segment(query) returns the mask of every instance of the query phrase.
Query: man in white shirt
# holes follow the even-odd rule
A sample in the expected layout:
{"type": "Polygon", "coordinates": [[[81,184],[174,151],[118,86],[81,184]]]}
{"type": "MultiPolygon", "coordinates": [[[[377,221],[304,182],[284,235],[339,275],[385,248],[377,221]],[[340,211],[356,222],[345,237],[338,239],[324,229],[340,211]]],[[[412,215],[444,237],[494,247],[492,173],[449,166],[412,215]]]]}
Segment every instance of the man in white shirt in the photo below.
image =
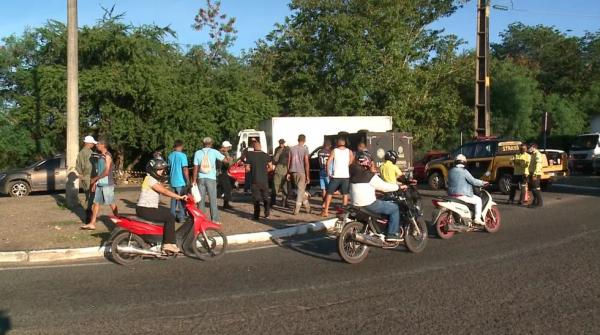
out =
{"type": "MultiPolygon", "coordinates": [[[[385,238],[387,242],[396,242],[401,240],[399,235],[400,213],[398,205],[395,202],[378,200],[376,197],[376,191],[385,192],[393,192],[399,189],[398,184],[387,183],[374,173],[371,170],[372,161],[367,154],[359,154],[350,171],[350,177],[352,205],[358,207],[362,207],[374,213],[386,215],[389,217],[388,224],[388,230],[385,238]]],[[[407,186],[402,186],[403,190],[407,186]]]]}

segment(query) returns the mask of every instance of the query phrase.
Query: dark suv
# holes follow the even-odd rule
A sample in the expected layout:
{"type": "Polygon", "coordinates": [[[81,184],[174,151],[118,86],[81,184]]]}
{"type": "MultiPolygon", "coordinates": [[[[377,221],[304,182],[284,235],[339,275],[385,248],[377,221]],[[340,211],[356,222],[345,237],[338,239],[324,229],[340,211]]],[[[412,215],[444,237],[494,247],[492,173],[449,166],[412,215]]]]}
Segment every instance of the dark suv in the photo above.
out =
{"type": "Polygon", "coordinates": [[[13,197],[23,197],[28,195],[33,191],[49,191],[64,190],[66,186],[67,176],[66,164],[64,155],[58,155],[35,163],[23,169],[16,169],[3,172],[0,172],[0,193],[7,194],[13,197]]]}

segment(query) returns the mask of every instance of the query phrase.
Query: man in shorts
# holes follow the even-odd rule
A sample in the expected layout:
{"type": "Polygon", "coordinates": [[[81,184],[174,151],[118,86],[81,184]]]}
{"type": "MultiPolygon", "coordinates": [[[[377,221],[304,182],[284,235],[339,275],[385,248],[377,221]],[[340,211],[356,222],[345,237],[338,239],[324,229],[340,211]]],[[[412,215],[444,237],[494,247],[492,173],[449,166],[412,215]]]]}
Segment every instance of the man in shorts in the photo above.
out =
{"type": "Polygon", "coordinates": [[[329,216],[328,210],[334,193],[339,190],[343,197],[343,205],[347,206],[349,197],[350,175],[349,167],[354,162],[354,155],[350,149],[346,147],[346,139],[340,136],[337,141],[337,147],[332,151],[327,163],[328,173],[330,180],[323,209],[321,216],[325,217],[329,216]]]}
{"type": "Polygon", "coordinates": [[[91,186],[91,191],[95,193],[92,208],[92,217],[89,223],[82,226],[79,228],[86,230],[95,230],[95,227],[100,206],[103,205],[108,205],[112,208],[113,215],[118,216],[118,211],[114,195],[114,182],[113,173],[114,165],[112,157],[108,149],[107,140],[101,139],[97,141],[96,147],[100,155],[97,165],[97,171],[96,176],[92,178],[90,182],[91,186]]]}

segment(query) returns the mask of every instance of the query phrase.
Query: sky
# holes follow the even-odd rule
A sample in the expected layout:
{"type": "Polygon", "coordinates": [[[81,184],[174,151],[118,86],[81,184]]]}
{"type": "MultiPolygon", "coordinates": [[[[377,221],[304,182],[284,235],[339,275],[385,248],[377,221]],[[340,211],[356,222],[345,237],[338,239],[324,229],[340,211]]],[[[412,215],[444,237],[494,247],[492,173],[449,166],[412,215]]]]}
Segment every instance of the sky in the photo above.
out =
{"type": "MultiPolygon", "coordinates": [[[[529,25],[542,24],[552,26],[571,35],[581,36],[586,31],[600,31],[600,0],[498,0],[491,3],[510,7],[509,11],[492,10],[490,18],[490,39],[492,43],[500,41],[499,35],[510,23],[519,21],[529,25]]],[[[115,5],[115,13],[125,13],[125,21],[135,24],[156,24],[160,26],[170,25],[177,33],[177,43],[184,45],[205,43],[208,35],[193,30],[191,26],[197,10],[205,5],[205,0],[79,0],[79,26],[94,24],[103,14],[102,7],[109,8],[115,5]]],[[[274,27],[275,23],[282,22],[290,12],[286,0],[222,0],[222,7],[225,14],[236,18],[237,40],[231,51],[236,54],[254,47],[257,40],[265,37],[274,27]]],[[[50,19],[66,22],[66,0],[0,0],[0,37],[22,33],[26,27],[38,27],[50,19]]],[[[455,34],[468,43],[462,48],[474,48],[476,12],[476,0],[472,0],[450,17],[444,18],[434,23],[431,27],[437,29],[444,28],[446,33],[455,34]]]]}

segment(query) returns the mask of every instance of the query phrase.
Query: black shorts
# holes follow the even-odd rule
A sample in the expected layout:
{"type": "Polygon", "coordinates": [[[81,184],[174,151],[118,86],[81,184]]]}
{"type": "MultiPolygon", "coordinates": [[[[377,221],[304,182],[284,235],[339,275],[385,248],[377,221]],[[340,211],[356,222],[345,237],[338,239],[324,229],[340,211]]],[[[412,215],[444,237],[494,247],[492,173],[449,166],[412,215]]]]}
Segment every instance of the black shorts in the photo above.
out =
{"type": "Polygon", "coordinates": [[[331,194],[331,195],[335,193],[335,191],[340,190],[341,194],[344,195],[348,195],[349,193],[349,188],[350,184],[349,182],[349,178],[331,178],[327,189],[327,194],[331,194]]]}

